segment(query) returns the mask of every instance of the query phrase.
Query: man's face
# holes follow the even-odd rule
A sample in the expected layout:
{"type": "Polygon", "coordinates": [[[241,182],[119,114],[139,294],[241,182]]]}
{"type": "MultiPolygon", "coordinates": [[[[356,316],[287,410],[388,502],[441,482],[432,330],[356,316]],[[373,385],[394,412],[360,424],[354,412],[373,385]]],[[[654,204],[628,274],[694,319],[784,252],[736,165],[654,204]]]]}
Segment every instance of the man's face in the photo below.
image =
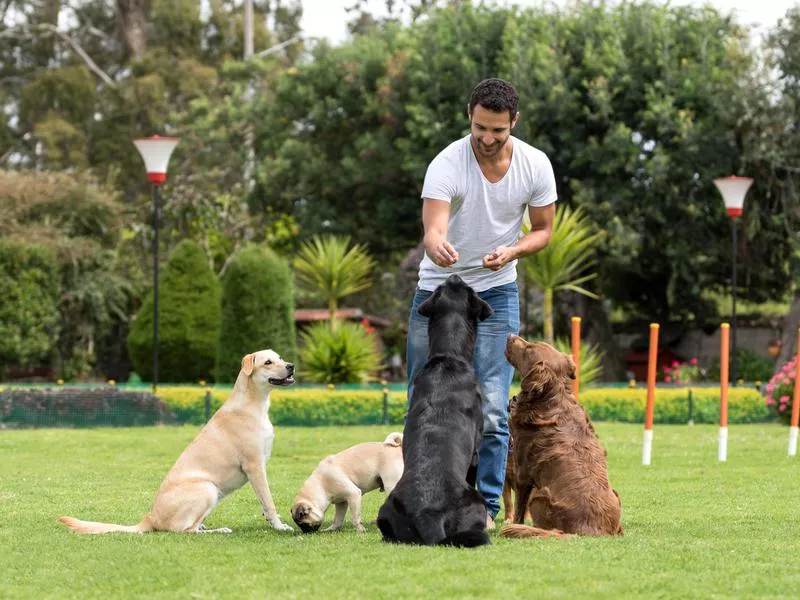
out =
{"type": "Polygon", "coordinates": [[[482,157],[494,157],[500,152],[507,142],[518,117],[517,113],[512,121],[508,111],[495,112],[477,104],[470,115],[471,127],[471,134],[473,145],[482,157]]]}

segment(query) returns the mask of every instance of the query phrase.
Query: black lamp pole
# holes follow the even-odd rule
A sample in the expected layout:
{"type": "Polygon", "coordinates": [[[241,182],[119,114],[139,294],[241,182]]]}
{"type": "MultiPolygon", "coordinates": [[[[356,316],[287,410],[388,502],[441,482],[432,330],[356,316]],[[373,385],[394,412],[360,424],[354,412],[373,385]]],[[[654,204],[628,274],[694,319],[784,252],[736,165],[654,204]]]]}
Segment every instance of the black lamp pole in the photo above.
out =
{"type": "Polygon", "coordinates": [[[732,341],[732,348],[730,360],[731,385],[735,387],[737,382],[736,355],[736,333],[737,329],[736,310],[737,278],[737,218],[731,218],[732,232],[732,341]]]}
{"type": "Polygon", "coordinates": [[[152,185],[153,207],[153,226],[154,230],[153,249],[153,344],[152,352],[153,354],[153,373],[152,382],[153,394],[155,395],[158,382],[159,364],[159,353],[158,348],[159,344],[158,331],[158,327],[159,307],[158,303],[159,297],[159,231],[160,225],[159,192],[159,184],[152,185]]]}

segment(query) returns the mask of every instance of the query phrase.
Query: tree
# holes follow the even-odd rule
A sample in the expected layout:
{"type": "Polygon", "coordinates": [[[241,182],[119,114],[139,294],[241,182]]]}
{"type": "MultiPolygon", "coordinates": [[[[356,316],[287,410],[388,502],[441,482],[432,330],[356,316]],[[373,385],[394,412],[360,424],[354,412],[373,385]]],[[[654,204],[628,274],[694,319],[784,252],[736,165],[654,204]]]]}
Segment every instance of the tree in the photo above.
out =
{"type": "MultiPolygon", "coordinates": [[[[174,250],[161,276],[159,299],[159,377],[162,381],[175,382],[195,382],[201,379],[210,379],[213,373],[220,325],[220,284],[209,267],[202,249],[191,240],[184,240],[174,250]]],[[[132,325],[128,338],[129,353],[137,373],[146,380],[152,380],[153,332],[153,294],[148,293],[132,325]]]]}
{"type": "Polygon", "coordinates": [[[596,264],[595,255],[597,242],[601,237],[601,233],[593,233],[591,225],[582,209],[572,210],[566,206],[562,205],[557,207],[550,243],[543,249],[522,259],[526,278],[534,282],[544,291],[544,340],[551,344],[554,342],[553,317],[553,296],[556,291],[565,290],[572,291],[596,299],[597,295],[582,286],[596,277],[596,273],[586,273],[596,264]]]}
{"type": "Polygon", "coordinates": [[[317,236],[303,245],[294,261],[294,269],[298,285],[307,292],[325,300],[328,306],[331,330],[336,327],[336,313],[339,300],[346,296],[367,288],[371,285],[371,273],[375,264],[363,245],[350,246],[350,238],[330,235],[317,236]]]}
{"type": "Polygon", "coordinates": [[[294,324],[294,302],[291,272],[288,262],[266,247],[253,245],[240,250],[231,262],[223,280],[221,323],[216,356],[216,382],[231,382],[235,380],[240,369],[241,360],[244,355],[267,348],[272,349],[289,362],[294,362],[296,355],[296,340],[294,324]]]}

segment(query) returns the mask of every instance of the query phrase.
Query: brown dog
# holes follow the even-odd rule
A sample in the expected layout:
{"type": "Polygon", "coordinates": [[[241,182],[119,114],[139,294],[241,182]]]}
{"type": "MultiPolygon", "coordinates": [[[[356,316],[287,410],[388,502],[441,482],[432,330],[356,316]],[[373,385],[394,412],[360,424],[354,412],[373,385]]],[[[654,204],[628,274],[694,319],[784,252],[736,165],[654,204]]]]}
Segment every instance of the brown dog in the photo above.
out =
{"type": "Polygon", "coordinates": [[[273,350],[264,350],[245,356],[231,395],[181,455],[162,483],[155,497],[151,511],[139,524],[130,526],[85,521],[65,516],[58,520],[78,534],[99,534],[113,532],[142,533],[154,531],[231,533],[229,528],[205,529],[202,522],[224,496],[236,490],[249,480],[262,507],[262,513],[273,528],[283,531],[292,531],[291,526],[282,523],[277,513],[267,481],[266,463],[270,456],[274,437],[273,428],[268,417],[270,390],[275,386],[284,386],[293,384],[293,365],[284,361],[273,350]]]}
{"type": "Polygon", "coordinates": [[[572,382],[575,378],[575,365],[570,357],[545,343],[529,343],[516,335],[507,341],[506,358],[523,375],[521,390],[510,418],[511,433],[514,440],[516,506],[513,525],[504,526],[499,535],[510,537],[560,537],[565,534],[592,535],[621,535],[623,531],[620,521],[621,507],[619,496],[609,483],[606,457],[587,415],[572,393],[572,382]],[[535,527],[522,525],[526,506],[530,510],[535,527]]]}

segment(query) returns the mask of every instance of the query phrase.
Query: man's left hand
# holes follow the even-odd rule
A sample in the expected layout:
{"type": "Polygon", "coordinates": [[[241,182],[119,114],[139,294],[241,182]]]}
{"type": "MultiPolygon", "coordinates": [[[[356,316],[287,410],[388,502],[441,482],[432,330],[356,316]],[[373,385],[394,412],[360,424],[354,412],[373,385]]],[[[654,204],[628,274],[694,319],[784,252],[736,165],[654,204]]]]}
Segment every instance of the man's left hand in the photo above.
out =
{"type": "Polygon", "coordinates": [[[514,248],[506,246],[499,246],[490,253],[483,257],[483,266],[493,271],[497,271],[510,261],[516,259],[514,248]]]}

